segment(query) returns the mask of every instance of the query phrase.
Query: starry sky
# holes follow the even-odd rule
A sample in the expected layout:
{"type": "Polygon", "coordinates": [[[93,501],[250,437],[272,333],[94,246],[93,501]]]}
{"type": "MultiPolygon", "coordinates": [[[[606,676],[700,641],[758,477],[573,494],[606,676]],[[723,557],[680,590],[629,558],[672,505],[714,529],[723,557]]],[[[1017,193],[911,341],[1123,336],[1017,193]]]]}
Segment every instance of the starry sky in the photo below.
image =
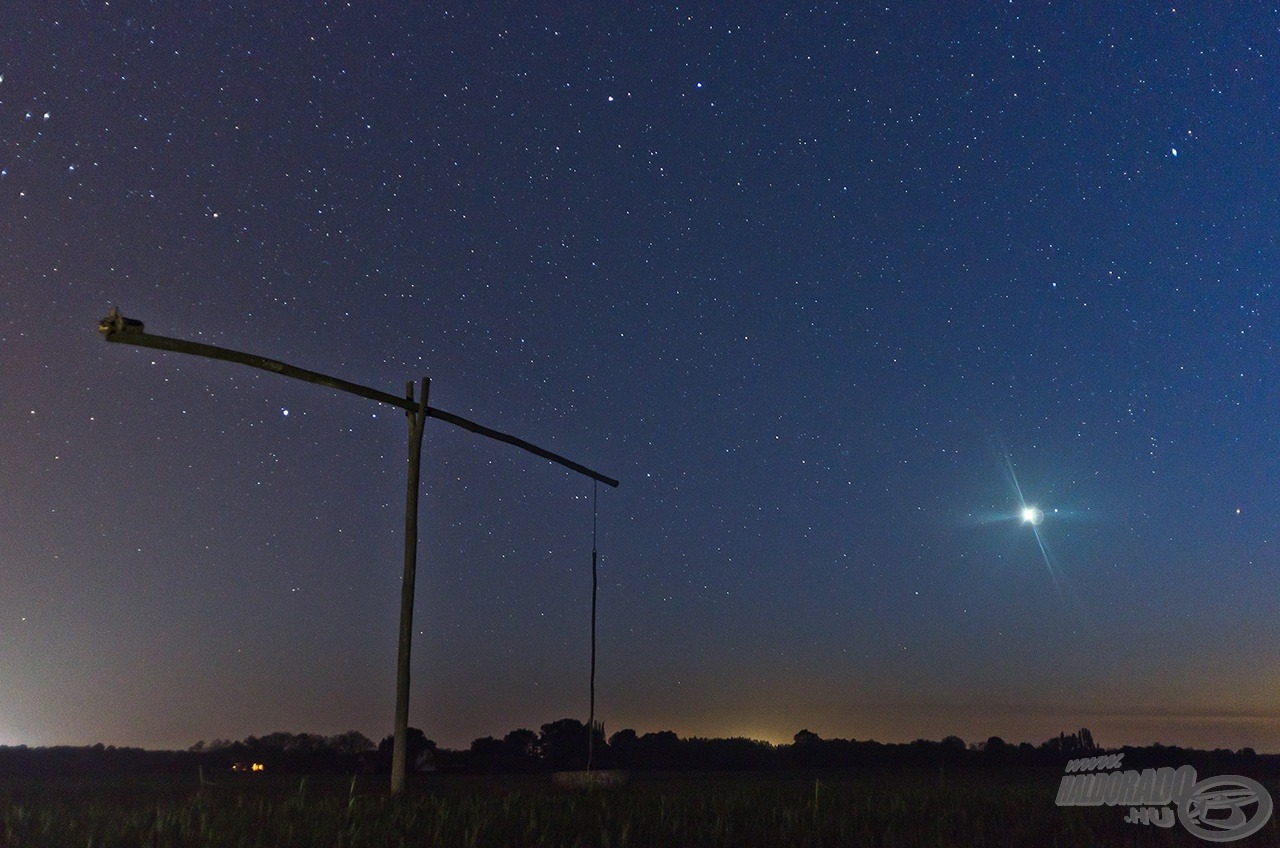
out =
{"type": "MultiPolygon", "coordinates": [[[[1280,750],[1276,304],[1280,13],[1255,6],[1019,3],[617,6],[585,3],[15,4],[0,34],[0,744],[108,743],[163,748],[276,731],[391,733],[407,434],[403,411],[238,365],[104,343],[95,326],[112,305],[157,333],[245,350],[399,394],[406,380],[431,377],[431,404],[527,439],[622,481],[599,491],[600,619],[598,716],[607,728],[788,741],[802,727],[829,738],[1038,740],[1086,725],[1103,745],[1162,743],[1280,750]]],[[[561,467],[437,421],[427,422],[411,722],[447,746],[587,712],[592,482],[561,467]]]]}

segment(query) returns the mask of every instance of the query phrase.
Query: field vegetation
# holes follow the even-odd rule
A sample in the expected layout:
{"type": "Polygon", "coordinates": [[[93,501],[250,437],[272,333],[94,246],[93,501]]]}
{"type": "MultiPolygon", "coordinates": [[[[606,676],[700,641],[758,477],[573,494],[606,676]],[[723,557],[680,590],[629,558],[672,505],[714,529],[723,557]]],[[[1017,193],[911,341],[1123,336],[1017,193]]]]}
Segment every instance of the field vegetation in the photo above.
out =
{"type": "MultiPolygon", "coordinates": [[[[408,792],[398,800],[388,797],[391,739],[377,745],[356,731],[331,737],[280,732],[235,742],[198,743],[184,752],[109,747],[0,748],[0,848],[135,848],[430,846],[769,846],[1001,847],[1188,846],[1205,844],[1184,829],[1125,823],[1123,807],[1057,807],[1057,791],[1068,761],[1103,753],[1088,730],[1061,734],[1036,746],[997,739],[967,745],[958,738],[895,744],[822,738],[802,730],[790,746],[740,739],[682,739],[668,731],[640,735],[630,730],[595,737],[595,764],[628,778],[618,786],[556,777],[581,776],[588,737],[585,724],[568,719],[478,740],[465,750],[440,749],[419,730],[410,730],[409,760],[426,773],[411,774],[408,792]]],[[[1192,765],[1201,776],[1239,774],[1259,780],[1280,800],[1280,756],[1244,749],[1207,751],[1156,746],[1108,751],[1128,768],[1192,765]]],[[[1275,817],[1240,846],[1280,845],[1280,825],[1275,817]]]]}
{"type": "MultiPolygon", "coordinates": [[[[570,790],[556,787],[546,775],[416,775],[405,798],[389,799],[385,778],[254,774],[51,777],[0,780],[0,843],[7,848],[46,846],[193,848],[324,846],[690,846],[975,846],[1159,846],[1204,844],[1184,830],[1125,824],[1119,808],[1058,808],[1053,802],[1061,770],[1039,768],[1008,771],[970,770],[953,773],[932,769],[869,769],[838,773],[740,774],[638,774],[620,789],[570,790]]],[[[1276,820],[1242,844],[1280,845],[1276,820]]]]}

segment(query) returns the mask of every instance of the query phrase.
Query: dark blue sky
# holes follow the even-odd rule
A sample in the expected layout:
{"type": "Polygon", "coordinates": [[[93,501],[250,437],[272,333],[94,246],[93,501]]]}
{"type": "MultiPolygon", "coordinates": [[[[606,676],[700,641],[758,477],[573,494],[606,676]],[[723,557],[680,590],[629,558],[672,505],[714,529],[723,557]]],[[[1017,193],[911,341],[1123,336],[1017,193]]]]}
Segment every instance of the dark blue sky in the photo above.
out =
{"type": "MultiPolygon", "coordinates": [[[[1087,725],[1102,744],[1161,742],[1280,750],[1276,342],[1278,13],[1253,7],[1100,7],[1013,3],[958,8],[761,4],[747,12],[687,6],[611,12],[590,4],[312,5],[301,8],[20,3],[0,33],[0,422],[0,743],[106,742],[160,747],[281,730],[390,732],[403,496],[404,415],[386,407],[224,363],[105,345],[93,328],[112,304],[154,332],[247,350],[398,393],[407,379],[432,377],[432,404],[549,447],[623,481],[601,495],[600,713],[607,727],[786,740],[804,726],[824,736],[1038,740],[1087,725]],[[1046,513],[1038,527],[1018,520],[1023,501],[1046,513]]],[[[586,712],[591,482],[506,446],[429,422],[411,722],[445,745],[586,712]]]]}

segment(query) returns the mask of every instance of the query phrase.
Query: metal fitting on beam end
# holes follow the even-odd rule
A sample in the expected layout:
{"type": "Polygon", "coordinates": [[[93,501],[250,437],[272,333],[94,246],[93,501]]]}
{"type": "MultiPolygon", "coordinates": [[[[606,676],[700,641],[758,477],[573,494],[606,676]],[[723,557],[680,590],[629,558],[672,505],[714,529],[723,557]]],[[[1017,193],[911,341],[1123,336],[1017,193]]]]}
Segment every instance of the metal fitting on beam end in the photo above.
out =
{"type": "Polygon", "coordinates": [[[140,333],[144,332],[144,323],[139,320],[127,318],[121,315],[117,307],[112,307],[108,315],[98,322],[98,330],[105,336],[110,336],[117,333],[126,332],[133,332],[140,333]]]}

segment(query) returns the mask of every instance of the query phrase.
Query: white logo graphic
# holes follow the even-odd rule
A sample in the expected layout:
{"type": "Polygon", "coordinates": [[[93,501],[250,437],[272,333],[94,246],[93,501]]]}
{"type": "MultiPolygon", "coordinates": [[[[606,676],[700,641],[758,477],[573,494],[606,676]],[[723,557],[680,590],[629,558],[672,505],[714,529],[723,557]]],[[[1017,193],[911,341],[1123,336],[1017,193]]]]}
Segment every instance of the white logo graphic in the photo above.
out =
{"type": "Polygon", "coordinates": [[[1250,778],[1230,774],[1198,781],[1195,769],[1189,765],[1138,770],[1119,770],[1124,753],[1074,760],[1068,763],[1056,797],[1057,806],[1127,806],[1130,810],[1123,820],[1129,823],[1170,828],[1175,822],[1175,812],[1169,805],[1176,805],[1176,819],[1190,832],[1205,841],[1226,842],[1241,839],[1259,831],[1271,817],[1274,803],[1266,788],[1250,778]]]}

